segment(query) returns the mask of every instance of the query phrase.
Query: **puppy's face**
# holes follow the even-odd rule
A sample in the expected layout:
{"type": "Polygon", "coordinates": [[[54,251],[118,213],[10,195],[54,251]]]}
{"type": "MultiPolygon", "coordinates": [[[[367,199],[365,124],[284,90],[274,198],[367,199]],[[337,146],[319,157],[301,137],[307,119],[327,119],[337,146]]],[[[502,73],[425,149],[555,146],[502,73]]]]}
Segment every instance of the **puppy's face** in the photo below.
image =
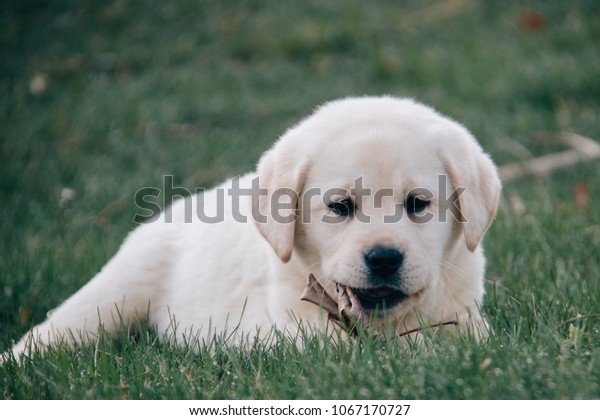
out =
{"type": "Polygon", "coordinates": [[[423,146],[411,141],[398,141],[398,131],[379,128],[378,133],[343,130],[337,133],[345,139],[344,144],[328,142],[314,159],[303,189],[305,194],[321,193],[301,201],[299,207],[302,218],[296,227],[296,240],[298,252],[310,255],[309,260],[319,261],[322,275],[321,282],[330,288],[351,287],[366,310],[378,310],[380,314],[400,311],[420,301],[438,280],[445,249],[451,241],[457,237],[452,220],[444,219],[444,201],[451,192],[448,177],[437,177],[445,171],[442,162],[423,146]]]}
{"type": "Polygon", "coordinates": [[[500,187],[494,166],[467,131],[428,108],[410,101],[387,98],[364,98],[338,101],[324,107],[285,135],[263,159],[259,167],[260,182],[270,193],[261,204],[261,214],[273,213],[273,191],[283,187],[298,192],[298,199],[290,204],[297,218],[295,223],[266,222],[258,227],[283,261],[289,260],[293,252],[320,277],[320,281],[333,296],[341,288],[351,288],[365,310],[397,319],[413,307],[426,309],[430,299],[445,287],[441,269],[456,246],[474,251],[495,213],[500,187]]]}

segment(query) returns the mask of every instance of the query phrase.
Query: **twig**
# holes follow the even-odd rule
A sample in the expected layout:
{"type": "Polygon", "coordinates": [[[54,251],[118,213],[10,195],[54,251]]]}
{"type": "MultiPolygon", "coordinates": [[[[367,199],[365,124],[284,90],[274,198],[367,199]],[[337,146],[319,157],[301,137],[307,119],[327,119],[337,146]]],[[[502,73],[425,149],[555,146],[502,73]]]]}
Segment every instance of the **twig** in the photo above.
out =
{"type": "Polygon", "coordinates": [[[560,328],[573,323],[580,320],[590,318],[596,318],[600,317],[600,314],[587,314],[585,315],[578,315],[565,321],[561,322],[558,326],[558,328],[560,328]]]}
{"type": "Polygon", "coordinates": [[[516,179],[526,175],[545,175],[557,169],[574,165],[580,162],[589,161],[595,159],[600,158],[600,144],[592,139],[574,133],[566,132],[562,132],[550,137],[558,143],[569,147],[572,149],[534,158],[521,162],[507,164],[499,167],[499,172],[500,176],[504,181],[508,181],[516,179]]]}
{"type": "Polygon", "coordinates": [[[398,333],[399,338],[400,337],[428,329],[436,328],[450,325],[454,325],[455,327],[459,323],[455,320],[451,320],[449,321],[442,322],[428,326],[418,327],[398,333]]]}

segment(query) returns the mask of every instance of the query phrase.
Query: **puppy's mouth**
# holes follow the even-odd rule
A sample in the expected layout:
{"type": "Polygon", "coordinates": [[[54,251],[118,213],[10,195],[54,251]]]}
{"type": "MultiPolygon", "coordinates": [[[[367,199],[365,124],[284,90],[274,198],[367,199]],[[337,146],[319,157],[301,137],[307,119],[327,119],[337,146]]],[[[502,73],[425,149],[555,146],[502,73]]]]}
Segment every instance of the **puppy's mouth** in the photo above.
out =
{"type": "Polygon", "coordinates": [[[336,290],[341,300],[344,300],[344,296],[348,296],[352,307],[352,311],[356,313],[364,312],[375,313],[381,316],[406,300],[409,296],[398,289],[386,287],[372,288],[352,288],[336,282],[336,290]]]}
{"type": "MultiPolygon", "coordinates": [[[[328,319],[339,325],[346,327],[353,336],[357,335],[355,327],[360,326],[365,329],[369,329],[374,323],[377,328],[380,321],[388,310],[408,299],[419,296],[426,289],[422,289],[414,294],[408,295],[398,289],[385,287],[379,288],[353,288],[336,282],[337,301],[329,295],[322,285],[317,281],[313,274],[309,274],[307,284],[301,296],[301,300],[312,303],[320,307],[328,313],[328,319]]],[[[438,327],[446,325],[457,325],[456,319],[432,325],[432,327],[438,327]]],[[[397,336],[404,336],[422,330],[422,327],[412,329],[401,332],[397,336]]]]}
{"type": "Polygon", "coordinates": [[[374,310],[385,311],[391,309],[403,302],[408,296],[400,290],[386,287],[382,287],[378,288],[368,288],[364,289],[358,288],[351,288],[364,310],[369,311],[376,311],[374,310]]]}

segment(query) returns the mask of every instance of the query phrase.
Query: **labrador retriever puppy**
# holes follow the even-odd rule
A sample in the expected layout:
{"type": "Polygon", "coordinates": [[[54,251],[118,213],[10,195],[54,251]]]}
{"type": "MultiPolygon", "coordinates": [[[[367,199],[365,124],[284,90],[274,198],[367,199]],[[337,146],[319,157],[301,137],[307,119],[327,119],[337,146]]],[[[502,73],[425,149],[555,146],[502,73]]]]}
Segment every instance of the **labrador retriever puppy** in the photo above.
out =
{"type": "Polygon", "coordinates": [[[155,218],[135,229],[105,267],[86,285],[49,314],[48,319],[31,330],[12,349],[17,357],[35,347],[63,341],[70,343],[95,339],[100,327],[111,334],[140,320],[148,323],[178,343],[192,338],[209,339],[215,334],[228,334],[232,340],[265,335],[274,328],[294,335],[302,325],[328,331],[327,318],[319,307],[300,300],[308,275],[313,274],[329,295],[337,299],[351,297],[353,304],[377,326],[384,321],[406,331],[428,323],[455,320],[471,333],[485,334],[486,325],[480,311],[484,293],[484,253],[480,242],[495,216],[501,189],[497,169],[465,127],[410,99],[387,97],[363,97],[337,100],[321,106],[311,116],[287,131],[261,159],[255,173],[235,178],[210,191],[179,200],[155,218]]]}

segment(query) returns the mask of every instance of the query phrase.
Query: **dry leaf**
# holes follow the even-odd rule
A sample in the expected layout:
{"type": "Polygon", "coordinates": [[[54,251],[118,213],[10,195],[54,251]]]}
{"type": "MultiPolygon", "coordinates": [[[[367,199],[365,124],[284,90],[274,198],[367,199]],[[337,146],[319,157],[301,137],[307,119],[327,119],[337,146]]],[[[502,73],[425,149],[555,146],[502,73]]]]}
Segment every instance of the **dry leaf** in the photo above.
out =
{"type": "Polygon", "coordinates": [[[584,210],[585,211],[589,209],[588,193],[589,189],[587,183],[577,183],[575,190],[575,203],[576,207],[580,210],[584,210]]]}
{"type": "Polygon", "coordinates": [[[545,17],[541,13],[534,11],[530,11],[521,14],[519,20],[519,26],[521,30],[528,32],[537,32],[541,31],[545,29],[547,23],[545,17]]]}

